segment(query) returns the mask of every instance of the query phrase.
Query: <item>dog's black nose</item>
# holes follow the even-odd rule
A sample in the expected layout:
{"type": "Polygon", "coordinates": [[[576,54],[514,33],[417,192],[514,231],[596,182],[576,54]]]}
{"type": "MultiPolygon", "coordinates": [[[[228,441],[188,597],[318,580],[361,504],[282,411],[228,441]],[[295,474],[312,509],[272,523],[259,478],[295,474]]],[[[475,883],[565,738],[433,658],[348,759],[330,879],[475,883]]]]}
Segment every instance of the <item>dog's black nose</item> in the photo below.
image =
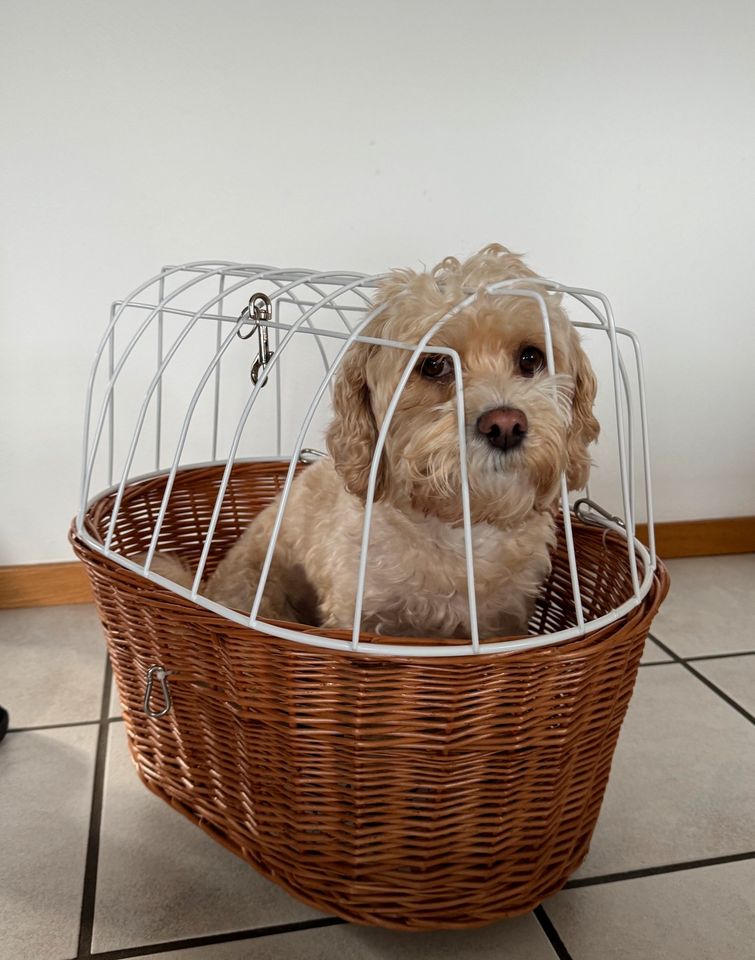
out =
{"type": "Polygon", "coordinates": [[[498,408],[486,412],[480,416],[477,422],[477,431],[485,437],[491,445],[505,452],[519,446],[527,433],[528,423],[525,413],[519,409],[505,408],[498,408]]]}

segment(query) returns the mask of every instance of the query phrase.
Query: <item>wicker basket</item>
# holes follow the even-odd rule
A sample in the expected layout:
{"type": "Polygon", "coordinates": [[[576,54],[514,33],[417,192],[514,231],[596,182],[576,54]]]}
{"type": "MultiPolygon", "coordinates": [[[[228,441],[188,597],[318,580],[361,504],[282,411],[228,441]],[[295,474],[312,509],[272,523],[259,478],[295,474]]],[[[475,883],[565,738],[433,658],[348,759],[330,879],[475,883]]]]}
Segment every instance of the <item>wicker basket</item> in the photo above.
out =
{"type": "MultiPolygon", "coordinates": [[[[445,658],[391,658],[349,654],[276,639],[234,623],[169,592],[98,553],[72,534],[75,551],[87,566],[105,630],[122,704],[132,757],[145,784],[210,835],[295,896],[320,909],[354,921],[402,929],[465,928],[527,911],[561,887],[585,856],[600,809],[617,737],[631,694],[649,625],[667,589],[667,574],[660,563],[647,598],[622,620],[577,641],[515,653],[445,658]],[[147,669],[154,663],[167,668],[173,709],[161,719],[147,717],[143,709],[147,669]]],[[[585,615],[595,618],[617,607],[632,594],[625,543],[617,536],[577,521],[573,522],[585,615]]],[[[186,469],[178,474],[159,545],[195,562],[209,525],[222,467],[186,469]]],[[[208,571],[281,486],[287,463],[237,463],[213,545],[208,571]]],[[[164,475],[127,486],[112,545],[127,557],[146,550],[165,486],[164,475]]],[[[555,631],[574,624],[574,612],[568,562],[561,543],[533,620],[533,632],[555,631]]],[[[103,539],[114,500],[105,495],[88,510],[85,529],[98,541],[103,539]]]]}

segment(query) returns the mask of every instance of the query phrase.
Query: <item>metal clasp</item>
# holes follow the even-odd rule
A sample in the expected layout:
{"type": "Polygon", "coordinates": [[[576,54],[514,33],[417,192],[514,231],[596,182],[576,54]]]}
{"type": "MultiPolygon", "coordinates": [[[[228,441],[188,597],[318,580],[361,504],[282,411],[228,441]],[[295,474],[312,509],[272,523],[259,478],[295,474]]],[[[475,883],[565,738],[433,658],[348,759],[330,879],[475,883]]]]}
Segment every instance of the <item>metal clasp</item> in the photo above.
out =
{"type": "MultiPolygon", "coordinates": [[[[256,330],[258,334],[258,354],[253,362],[250,373],[252,383],[256,385],[261,373],[270,361],[274,354],[269,348],[269,332],[266,324],[272,319],[272,302],[266,294],[259,292],[250,297],[248,306],[243,311],[240,318],[247,318],[253,321],[253,326],[245,334],[240,327],[236,335],[241,339],[246,340],[252,336],[256,330]]],[[[267,376],[260,385],[264,387],[267,383],[267,376]]]]}
{"type": "Polygon", "coordinates": [[[168,673],[161,665],[153,665],[147,670],[147,675],[144,702],[144,712],[148,717],[157,719],[166,715],[172,710],[172,703],[167,679],[168,673]],[[160,684],[164,703],[164,707],[158,711],[153,710],[150,703],[154,682],[156,679],[160,684]]]}
{"type": "Polygon", "coordinates": [[[586,523],[605,528],[606,524],[599,517],[625,529],[625,522],[619,517],[611,514],[594,501],[588,498],[582,498],[574,502],[573,511],[577,518],[586,523]]]}
{"type": "Polygon", "coordinates": [[[310,464],[318,461],[318,460],[327,458],[329,455],[324,452],[311,448],[302,448],[299,455],[299,461],[300,461],[306,464],[310,464]]]}

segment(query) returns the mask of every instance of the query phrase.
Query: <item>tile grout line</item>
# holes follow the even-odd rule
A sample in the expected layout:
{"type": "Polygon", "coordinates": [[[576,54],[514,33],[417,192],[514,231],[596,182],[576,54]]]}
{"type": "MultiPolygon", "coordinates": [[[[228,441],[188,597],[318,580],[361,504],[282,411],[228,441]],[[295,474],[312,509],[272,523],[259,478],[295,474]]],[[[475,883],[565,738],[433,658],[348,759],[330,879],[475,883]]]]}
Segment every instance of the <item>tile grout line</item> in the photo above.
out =
{"type": "MultiPolygon", "coordinates": [[[[660,666],[672,664],[687,663],[695,663],[699,661],[708,661],[741,657],[755,656],[755,650],[744,650],[727,653],[702,655],[698,655],[687,657],[682,657],[678,655],[676,659],[671,659],[659,661],[653,660],[639,663],[639,667],[660,666]]],[[[649,639],[660,645],[660,641],[651,634],[649,634],[649,639]]],[[[672,655],[670,650],[668,655],[672,655]]]]}
{"type": "Polygon", "coordinates": [[[88,838],[82,898],[77,958],[91,957],[91,948],[93,929],[103,801],[105,767],[110,724],[109,707],[112,683],[112,674],[109,658],[106,654],[99,727],[97,742],[88,838]]]}
{"type": "Polygon", "coordinates": [[[234,931],[224,934],[215,934],[185,938],[89,954],[87,960],[127,960],[153,954],[167,953],[181,949],[189,949],[217,945],[230,942],[238,942],[270,936],[299,932],[346,924],[346,920],[336,917],[325,917],[309,920],[292,922],[265,927],[251,928],[239,931],[234,931]]]}
{"type": "Polygon", "coordinates": [[[650,638],[669,655],[673,657],[674,661],[683,667],[746,719],[755,725],[755,717],[735,700],[727,694],[720,688],[692,666],[689,662],[676,654],[653,634],[649,634],[650,638]]]}
{"type": "Polygon", "coordinates": [[[553,923],[547,914],[542,904],[540,904],[534,909],[533,913],[559,960],[573,960],[570,954],[553,923]]]}
{"type": "Polygon", "coordinates": [[[578,878],[567,882],[563,889],[566,890],[606,884],[648,877],[657,876],[720,865],[736,863],[755,859],[755,850],[737,854],[723,855],[715,857],[643,868],[590,877],[578,878]]]}
{"type": "Polygon", "coordinates": [[[683,658],[687,662],[692,662],[712,660],[739,657],[755,656],[755,649],[735,652],[718,654],[700,655],[683,658]]]}
{"type": "Polygon", "coordinates": [[[64,723],[36,725],[35,726],[19,727],[9,729],[7,734],[16,733],[22,733],[79,727],[100,725],[104,722],[113,723],[122,721],[122,717],[108,717],[106,721],[99,719],[83,721],[76,721],[64,723]]]}

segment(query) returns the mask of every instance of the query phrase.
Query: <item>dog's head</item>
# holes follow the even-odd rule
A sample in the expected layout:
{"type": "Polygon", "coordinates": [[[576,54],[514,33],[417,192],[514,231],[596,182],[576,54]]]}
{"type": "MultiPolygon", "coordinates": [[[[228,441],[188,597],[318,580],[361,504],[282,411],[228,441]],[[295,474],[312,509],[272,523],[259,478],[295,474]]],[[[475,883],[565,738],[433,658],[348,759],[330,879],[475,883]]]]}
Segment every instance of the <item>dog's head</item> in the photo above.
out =
{"type": "MultiPolygon", "coordinates": [[[[562,310],[557,295],[543,293],[548,309],[556,373],[548,374],[542,315],[537,301],[528,297],[483,293],[444,323],[431,338],[430,346],[452,348],[460,356],[463,381],[465,431],[472,519],[504,526],[521,520],[532,510],[550,510],[558,499],[561,472],[565,471],[570,490],[582,488],[591,466],[587,446],[597,438],[599,427],[592,410],[597,384],[576,332],[562,310]]],[[[457,524],[461,520],[460,468],[454,364],[450,355],[432,352],[421,354],[398,401],[377,475],[376,500],[383,499],[457,524]]],[[[374,304],[384,309],[365,327],[364,335],[414,344],[471,292],[497,281],[521,278],[523,290],[534,275],[518,257],[499,245],[490,245],[463,263],[449,257],[428,274],[397,270],[382,283],[374,304]]],[[[349,348],[335,378],[334,397],[335,416],[327,433],[328,448],[346,488],[354,495],[365,498],[378,431],[411,353],[399,348],[358,343],[349,348]]]]}

